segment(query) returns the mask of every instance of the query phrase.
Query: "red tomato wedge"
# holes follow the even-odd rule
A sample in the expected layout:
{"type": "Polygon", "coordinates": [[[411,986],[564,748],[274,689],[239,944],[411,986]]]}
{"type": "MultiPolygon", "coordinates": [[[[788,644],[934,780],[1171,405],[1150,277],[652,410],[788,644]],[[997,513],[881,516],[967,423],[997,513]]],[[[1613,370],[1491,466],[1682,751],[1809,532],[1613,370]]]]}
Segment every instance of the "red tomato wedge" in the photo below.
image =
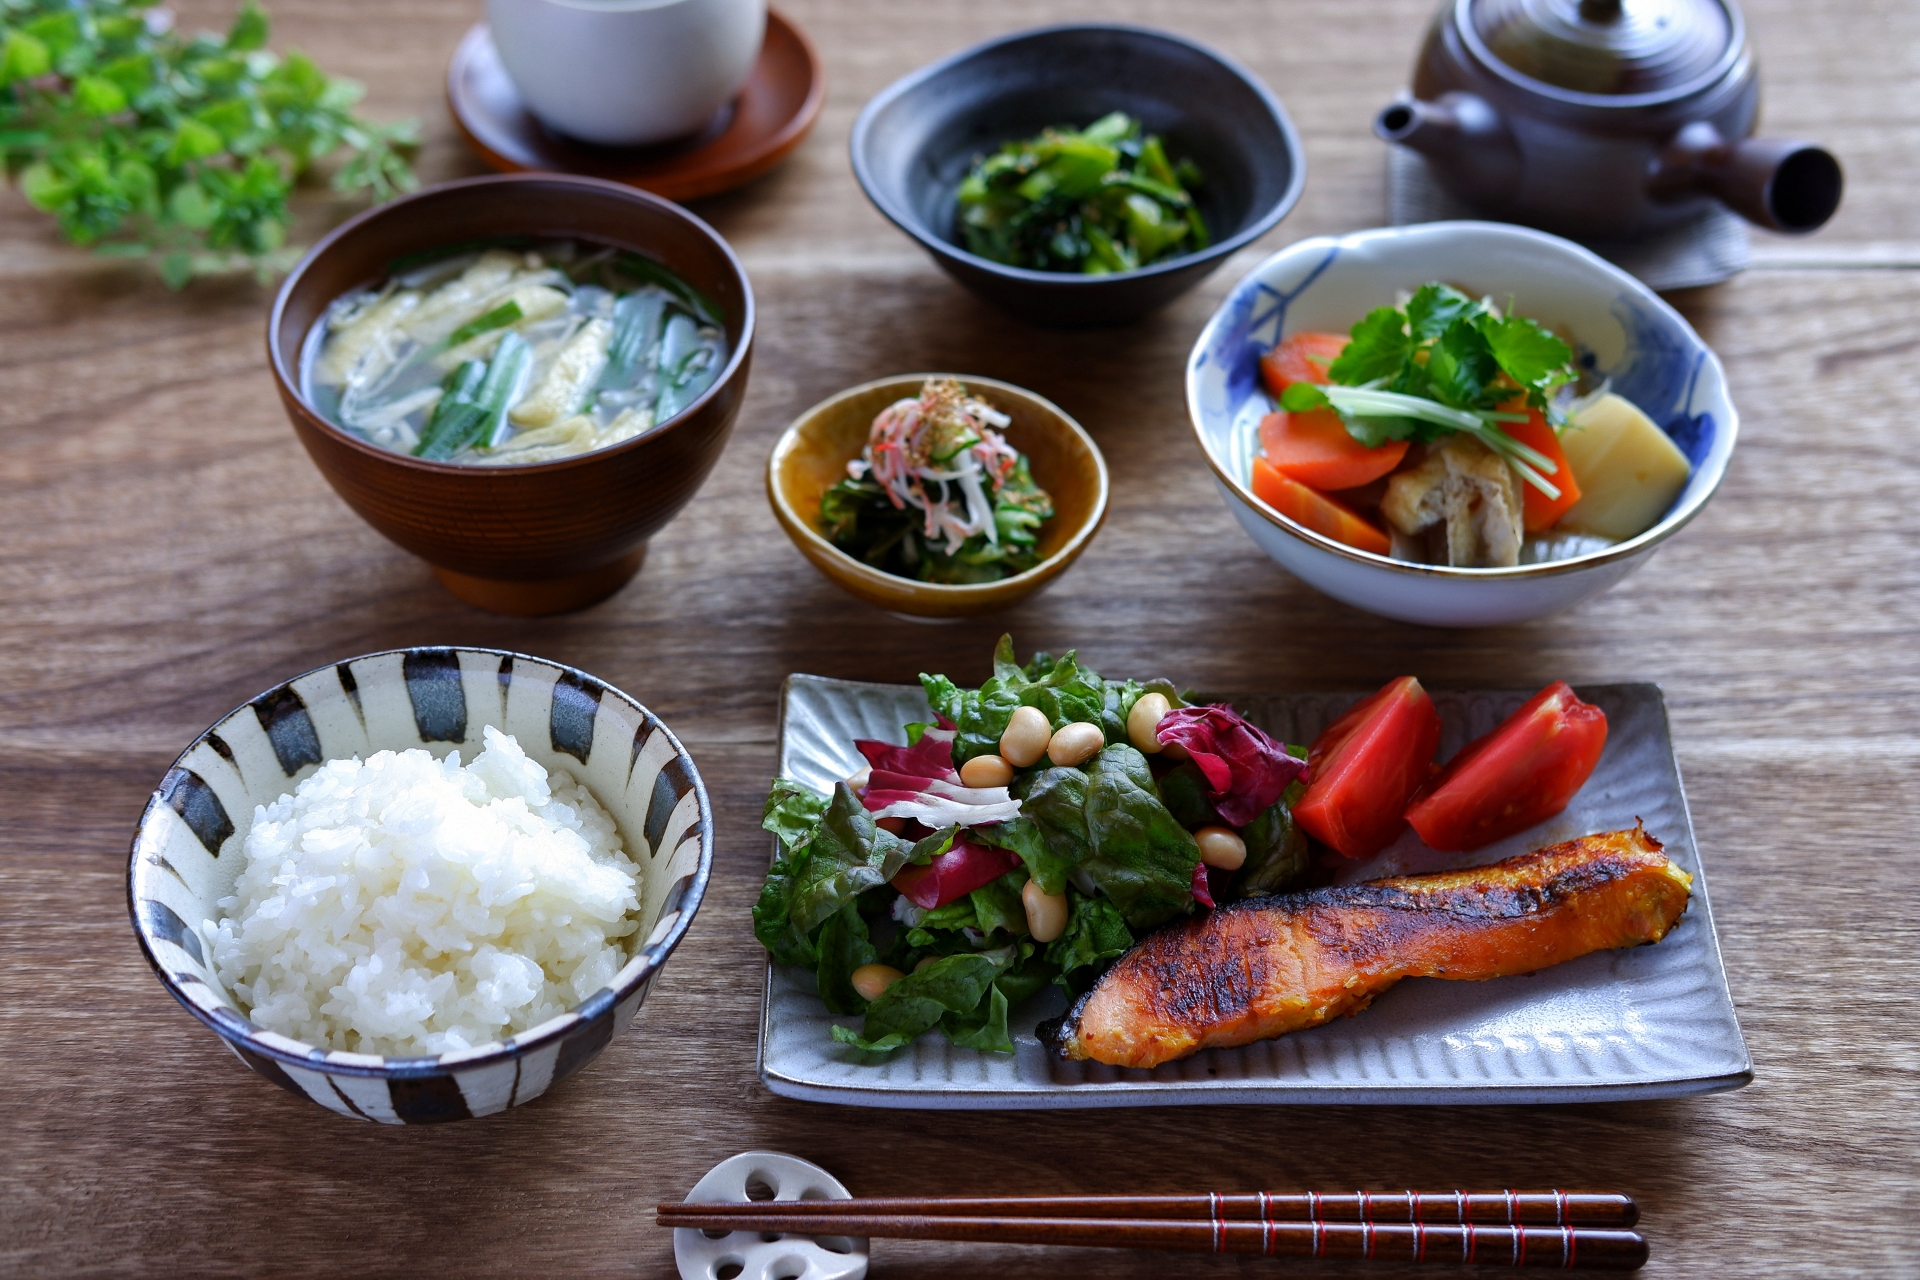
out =
{"type": "Polygon", "coordinates": [[[1416,677],[1404,676],[1353,706],[1312,744],[1309,755],[1313,781],[1292,811],[1296,820],[1307,832],[1347,857],[1371,856],[1393,841],[1403,827],[1406,804],[1431,775],[1441,730],[1439,715],[1416,677]]]}
{"type": "Polygon", "coordinates": [[[1360,443],[1347,430],[1334,410],[1323,408],[1300,413],[1275,412],[1260,423],[1259,433],[1266,458],[1280,474],[1320,491],[1360,488],[1391,472],[1402,461],[1410,442],[1397,440],[1372,449],[1360,443]]]}
{"type": "Polygon", "coordinates": [[[1544,476],[1560,490],[1560,497],[1552,499],[1530,484],[1522,484],[1524,496],[1523,523],[1526,532],[1537,532],[1551,527],[1581,497],[1581,490],[1557,435],[1539,410],[1528,407],[1523,400],[1502,406],[1505,411],[1528,413],[1528,421],[1521,423],[1505,422],[1498,424],[1512,438],[1550,458],[1558,467],[1556,473],[1544,476]]]}
{"type": "Polygon", "coordinates": [[[1252,487],[1256,496],[1277,511],[1314,532],[1364,551],[1384,556],[1390,553],[1391,544],[1387,534],[1338,501],[1284,476],[1264,458],[1256,457],[1252,465],[1252,487]]]}
{"type": "Polygon", "coordinates": [[[1324,385],[1329,382],[1327,368],[1348,343],[1347,335],[1313,332],[1303,332],[1288,336],[1261,358],[1260,364],[1263,378],[1271,394],[1277,399],[1291,383],[1300,382],[1324,385]]]}
{"type": "Polygon", "coordinates": [[[1607,735],[1606,715],[1600,708],[1583,702],[1563,680],[1547,686],[1495,730],[1462,748],[1405,814],[1429,847],[1448,852],[1467,852],[1526,829],[1563,810],[1592,773],[1602,753],[1607,735]]]}

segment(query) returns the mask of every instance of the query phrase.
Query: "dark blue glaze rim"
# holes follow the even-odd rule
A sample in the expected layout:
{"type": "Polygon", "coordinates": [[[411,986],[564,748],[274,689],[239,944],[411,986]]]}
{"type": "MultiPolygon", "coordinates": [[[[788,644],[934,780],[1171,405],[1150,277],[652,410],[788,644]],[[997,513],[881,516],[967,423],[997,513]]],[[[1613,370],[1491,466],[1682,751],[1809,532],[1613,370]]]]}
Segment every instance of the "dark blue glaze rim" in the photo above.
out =
{"type": "Polygon", "coordinates": [[[1306,182],[1306,158],[1298,133],[1279,99],[1258,77],[1234,59],[1202,43],[1163,29],[1127,23],[1064,23],[1025,29],[982,42],[903,76],[871,98],[856,119],[848,144],[855,178],[870,201],[891,222],[937,258],[946,258],[1008,279],[1082,289],[1175,273],[1205,262],[1222,260],[1275,227],[1297,204],[1306,182]],[[1281,133],[1291,165],[1291,180],[1277,202],[1233,235],[1194,252],[1125,272],[1091,275],[1013,267],[981,257],[936,234],[880,194],[865,159],[866,142],[878,114],[908,92],[976,58],[1005,46],[1059,35],[1083,32],[1111,32],[1151,39],[1185,48],[1216,64],[1246,85],[1263,102],[1281,133]]]}
{"type": "Polygon", "coordinates": [[[136,901],[134,879],[142,834],[156,806],[168,803],[158,787],[143,806],[129,849],[126,885],[128,915],[145,959],[169,994],[201,1023],[233,1045],[280,1063],[333,1075],[396,1080],[435,1078],[510,1061],[578,1033],[580,1028],[611,1017],[616,1006],[653,981],[692,924],[710,880],[714,854],[714,819],[710,799],[693,758],[667,724],[624,690],[567,664],[519,651],[467,645],[405,647],[372,651],[310,668],[239,704],[194,738],[169,766],[166,777],[183,768],[186,758],[231,717],[307,677],[364,660],[388,656],[462,652],[540,664],[584,683],[585,687],[612,693],[640,714],[642,728],[662,731],[686,770],[697,800],[700,853],[689,884],[675,906],[680,915],[660,944],[643,944],[639,956],[646,961],[620,987],[603,988],[566,1012],[578,1016],[529,1039],[518,1039],[492,1052],[471,1054],[446,1063],[441,1055],[384,1059],[376,1065],[330,1061],[329,1051],[314,1046],[308,1054],[295,1053],[260,1039],[252,1022],[232,1009],[224,1020],[189,999],[156,955],[136,901]]]}

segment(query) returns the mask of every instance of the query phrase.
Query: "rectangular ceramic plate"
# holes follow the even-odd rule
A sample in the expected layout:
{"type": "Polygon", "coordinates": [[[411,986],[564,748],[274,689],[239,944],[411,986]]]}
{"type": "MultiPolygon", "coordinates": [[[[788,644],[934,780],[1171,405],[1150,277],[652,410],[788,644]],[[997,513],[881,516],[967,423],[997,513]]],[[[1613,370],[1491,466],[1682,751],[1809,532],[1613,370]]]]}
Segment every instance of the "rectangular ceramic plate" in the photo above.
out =
{"type": "MultiPolygon", "coordinates": [[[[1677,864],[1694,876],[1691,903],[1678,926],[1658,945],[1594,954],[1532,975],[1477,982],[1406,979],[1355,1017],[1237,1049],[1211,1051],[1148,1071],[1057,1061],[1037,1042],[1035,1024],[1064,1011],[1065,997],[1054,987],[1015,1011],[1012,1056],[956,1048],[934,1031],[878,1063],[830,1039],[831,1023],[807,972],[769,966],[760,1035],[760,1078],[778,1095],[850,1105],[940,1109],[1031,1109],[1225,1103],[1555,1103],[1677,1096],[1738,1088],[1751,1079],[1751,1062],[1731,1002],[1660,689],[1650,683],[1581,688],[1609,717],[1609,739],[1597,770],[1565,812],[1529,832],[1469,855],[1435,854],[1408,831],[1396,845],[1346,871],[1344,881],[1486,863],[1578,835],[1627,827],[1640,818],[1677,864]]],[[[852,744],[857,737],[903,742],[905,723],[932,718],[921,689],[794,675],[783,689],[779,772],[824,793],[864,764],[852,744]]],[[[1284,742],[1307,743],[1359,694],[1281,694],[1231,698],[1248,717],[1284,742]]],[[[1530,696],[1523,692],[1436,693],[1444,728],[1441,759],[1497,724],[1530,696]]]]}

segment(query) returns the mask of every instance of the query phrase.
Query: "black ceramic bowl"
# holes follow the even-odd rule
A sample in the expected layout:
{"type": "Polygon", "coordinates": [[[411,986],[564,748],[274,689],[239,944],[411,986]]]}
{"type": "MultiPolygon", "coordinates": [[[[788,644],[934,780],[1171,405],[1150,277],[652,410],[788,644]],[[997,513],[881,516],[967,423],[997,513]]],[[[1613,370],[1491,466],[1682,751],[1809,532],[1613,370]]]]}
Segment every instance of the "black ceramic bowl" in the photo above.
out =
{"type": "Polygon", "coordinates": [[[865,192],[885,216],[922,244],[949,273],[976,293],[1034,323],[1057,327],[1090,327],[1125,323],[1167,303],[1205,277],[1230,254],[1272,228],[1296,203],[1305,179],[1304,157],[1294,128],[1275,96],[1250,72],[1202,45],[1163,31],[1111,23],[1037,28],[987,42],[902,78],[871,100],[855,123],[851,143],[853,169],[865,192]],[[968,252],[958,244],[956,190],[974,162],[1006,141],[1035,135],[1048,126],[1081,126],[1118,109],[1164,138],[1170,156],[1194,160],[1206,180],[1193,194],[1213,238],[1208,248],[1130,272],[1091,276],[1008,267],[968,252]]]}

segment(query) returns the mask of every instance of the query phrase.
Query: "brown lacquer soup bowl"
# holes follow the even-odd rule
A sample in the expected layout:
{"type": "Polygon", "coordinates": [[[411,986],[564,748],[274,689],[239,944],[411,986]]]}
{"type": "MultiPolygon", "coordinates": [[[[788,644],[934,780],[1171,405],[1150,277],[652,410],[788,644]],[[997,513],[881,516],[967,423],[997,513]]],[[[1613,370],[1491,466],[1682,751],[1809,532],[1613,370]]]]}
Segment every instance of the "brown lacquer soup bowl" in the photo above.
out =
{"type": "Polygon", "coordinates": [[[281,287],[270,317],[267,339],[270,363],[286,411],[306,450],[338,495],[381,534],[427,561],[446,589],[467,603],[496,612],[533,616],[586,607],[617,591],[638,571],[649,538],[672,519],[697,492],[725,445],[746,389],[755,323],[754,301],[744,270],[726,242],[707,224],[673,203],[612,182],[549,174],[514,174],[440,184],[375,208],[343,224],[308,252],[281,287]],[[476,241],[522,237],[575,239],[632,251],[655,260],[707,295],[722,313],[730,357],[712,385],[678,415],[636,437],[600,450],[541,463],[489,467],[430,461],[380,448],[332,424],[302,394],[302,347],[333,301],[348,291],[381,281],[397,259],[476,241]]]}

